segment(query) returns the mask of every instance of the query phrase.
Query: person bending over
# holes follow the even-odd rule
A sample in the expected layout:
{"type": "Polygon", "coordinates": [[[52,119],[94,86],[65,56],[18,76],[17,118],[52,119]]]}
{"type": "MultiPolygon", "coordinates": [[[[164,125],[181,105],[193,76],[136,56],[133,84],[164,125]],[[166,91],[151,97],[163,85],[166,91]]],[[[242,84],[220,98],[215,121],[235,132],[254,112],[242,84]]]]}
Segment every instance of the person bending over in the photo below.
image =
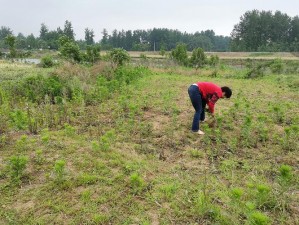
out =
{"type": "Polygon", "coordinates": [[[205,109],[207,103],[209,110],[209,111],[214,118],[214,110],[215,104],[219,98],[230,98],[232,94],[232,90],[228,87],[225,86],[220,88],[220,87],[213,83],[209,82],[198,82],[193,84],[188,88],[188,93],[193,106],[195,110],[191,131],[192,129],[192,131],[202,135],[204,132],[200,130],[200,121],[204,121],[205,119],[205,109]]]}

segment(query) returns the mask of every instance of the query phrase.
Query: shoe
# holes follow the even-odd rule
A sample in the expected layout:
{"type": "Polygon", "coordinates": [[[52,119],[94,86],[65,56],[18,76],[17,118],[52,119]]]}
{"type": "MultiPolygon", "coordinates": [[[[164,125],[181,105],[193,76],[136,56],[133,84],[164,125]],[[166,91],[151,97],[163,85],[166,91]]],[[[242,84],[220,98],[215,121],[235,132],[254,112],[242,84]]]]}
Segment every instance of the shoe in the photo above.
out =
{"type": "Polygon", "coordinates": [[[200,135],[204,135],[205,133],[203,131],[199,130],[198,131],[197,133],[200,135]]]}
{"type": "Polygon", "coordinates": [[[204,132],[200,130],[196,131],[192,131],[195,133],[199,134],[200,135],[204,135],[204,132]]]}

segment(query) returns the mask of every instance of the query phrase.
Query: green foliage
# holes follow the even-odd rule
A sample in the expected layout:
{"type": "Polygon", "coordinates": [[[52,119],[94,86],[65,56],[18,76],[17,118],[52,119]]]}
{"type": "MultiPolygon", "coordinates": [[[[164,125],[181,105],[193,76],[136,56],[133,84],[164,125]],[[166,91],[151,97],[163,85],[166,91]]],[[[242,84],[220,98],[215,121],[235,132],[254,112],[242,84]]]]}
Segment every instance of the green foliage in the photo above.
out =
{"type": "Polygon", "coordinates": [[[99,146],[102,151],[108,151],[110,149],[111,145],[114,141],[115,137],[115,131],[113,130],[111,130],[107,132],[102,136],[101,135],[99,142],[99,146]]]}
{"type": "Polygon", "coordinates": [[[62,184],[60,183],[64,180],[65,172],[65,164],[67,163],[63,160],[57,160],[54,165],[53,172],[54,170],[55,180],[56,182],[62,184]]]}
{"type": "Polygon", "coordinates": [[[280,169],[279,167],[280,176],[282,180],[290,180],[292,177],[292,167],[288,165],[281,165],[280,169]]]}
{"type": "Polygon", "coordinates": [[[204,66],[207,62],[207,58],[202,48],[197,48],[193,50],[192,55],[190,59],[190,62],[192,66],[196,68],[196,69],[204,66]]]}
{"type": "Polygon", "coordinates": [[[122,66],[126,63],[130,61],[130,57],[127,51],[121,48],[115,48],[114,50],[113,48],[109,54],[111,60],[118,68],[118,66],[122,66]]]}
{"type": "Polygon", "coordinates": [[[209,63],[212,67],[216,67],[219,63],[220,60],[218,55],[211,55],[209,59],[209,63]]]}
{"type": "Polygon", "coordinates": [[[80,62],[81,60],[80,49],[78,45],[71,39],[66,36],[62,36],[59,38],[59,42],[60,46],[59,50],[62,56],[63,57],[69,60],[76,62],[80,62]]]}
{"type": "Polygon", "coordinates": [[[284,65],[281,59],[277,59],[273,60],[273,61],[270,66],[270,68],[273,73],[280,74],[282,73],[284,69],[284,65]]]}
{"type": "Polygon", "coordinates": [[[9,165],[9,171],[11,178],[14,182],[18,182],[19,183],[21,178],[22,178],[24,171],[26,168],[28,160],[28,158],[24,156],[12,156],[11,158],[10,156],[8,167],[9,165]]]}
{"type": "Polygon", "coordinates": [[[20,130],[24,130],[26,129],[28,125],[28,121],[26,113],[21,110],[17,110],[19,109],[16,110],[12,112],[11,111],[10,117],[14,126],[18,129],[20,130]]]}
{"type": "Polygon", "coordinates": [[[65,123],[64,126],[64,130],[66,135],[72,137],[70,136],[74,136],[76,132],[76,129],[72,126],[69,124],[65,123]]]}
{"type": "Polygon", "coordinates": [[[54,66],[55,64],[53,59],[52,56],[48,55],[47,55],[41,58],[41,60],[40,65],[44,68],[49,68],[54,66]]]}
{"type": "Polygon", "coordinates": [[[236,200],[240,200],[240,199],[242,196],[244,192],[244,190],[240,188],[233,188],[231,191],[232,198],[236,200]]]}
{"type": "Polygon", "coordinates": [[[171,55],[169,56],[181,65],[187,66],[188,65],[188,61],[187,48],[185,44],[178,44],[175,49],[172,50],[170,54],[171,55]]]}
{"type": "Polygon", "coordinates": [[[133,192],[136,193],[138,193],[143,189],[144,185],[144,181],[140,175],[136,172],[134,172],[130,177],[130,187],[131,187],[133,192]]]}
{"type": "Polygon", "coordinates": [[[255,225],[266,225],[270,224],[270,220],[267,216],[260,212],[254,212],[250,214],[249,218],[250,224],[255,225]]]}
{"type": "Polygon", "coordinates": [[[88,45],[86,50],[85,61],[92,63],[92,64],[98,61],[99,59],[100,61],[100,46],[98,45],[94,45],[92,46],[88,45]]]}
{"type": "Polygon", "coordinates": [[[232,51],[288,51],[296,49],[296,47],[294,48],[291,46],[296,46],[297,40],[296,35],[298,38],[299,32],[298,28],[299,21],[298,17],[291,18],[286,14],[276,10],[274,14],[272,11],[265,11],[251,10],[253,11],[248,11],[240,17],[240,22],[234,26],[231,37],[232,38],[231,45],[232,51]]]}
{"type": "Polygon", "coordinates": [[[5,42],[9,47],[10,53],[9,57],[13,58],[16,57],[17,53],[16,52],[15,46],[16,42],[16,37],[13,36],[13,35],[9,35],[5,37],[5,42]]]}

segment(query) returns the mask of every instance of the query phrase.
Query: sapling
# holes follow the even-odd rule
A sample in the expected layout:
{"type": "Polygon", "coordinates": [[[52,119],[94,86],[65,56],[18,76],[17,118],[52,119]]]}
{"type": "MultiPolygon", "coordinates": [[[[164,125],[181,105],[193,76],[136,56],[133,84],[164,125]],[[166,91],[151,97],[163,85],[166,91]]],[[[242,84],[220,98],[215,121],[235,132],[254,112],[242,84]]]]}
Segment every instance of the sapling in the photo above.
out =
{"type": "Polygon", "coordinates": [[[64,180],[65,170],[65,166],[66,162],[63,160],[57,160],[54,165],[54,169],[53,167],[55,177],[55,181],[59,184],[61,184],[64,180]]]}
{"type": "Polygon", "coordinates": [[[37,149],[35,152],[35,162],[40,165],[45,161],[45,159],[43,155],[43,151],[41,149],[37,149]]]}
{"type": "Polygon", "coordinates": [[[115,138],[115,134],[114,130],[109,130],[109,131],[104,134],[104,135],[100,137],[99,143],[100,149],[104,151],[108,151],[110,149],[111,145],[111,142],[112,144],[115,138]]]}
{"type": "Polygon", "coordinates": [[[29,105],[27,105],[27,112],[28,126],[29,132],[33,134],[37,134],[37,122],[35,118],[32,118],[32,114],[30,110],[29,105]]]}
{"type": "Polygon", "coordinates": [[[254,212],[253,212],[249,215],[249,219],[248,220],[249,224],[258,225],[266,225],[270,224],[270,220],[269,217],[268,217],[264,214],[260,212],[256,211],[254,212]]]}
{"type": "Polygon", "coordinates": [[[288,165],[281,165],[279,169],[278,182],[280,185],[280,189],[278,195],[279,200],[280,198],[282,210],[285,212],[289,197],[290,196],[285,193],[291,188],[291,186],[293,179],[292,167],[288,165]]]}
{"type": "Polygon", "coordinates": [[[9,160],[9,165],[8,163],[10,175],[13,182],[20,183],[23,175],[24,171],[25,170],[27,165],[28,159],[26,156],[12,156],[9,160]]]}
{"type": "Polygon", "coordinates": [[[130,186],[135,194],[139,193],[143,189],[144,185],[144,181],[140,175],[136,172],[134,172],[130,177],[130,186]]]}
{"type": "Polygon", "coordinates": [[[271,195],[271,189],[268,185],[262,184],[258,185],[257,186],[257,196],[256,194],[257,201],[257,205],[259,208],[269,206],[269,205],[271,202],[271,198],[270,193],[271,195]]]}

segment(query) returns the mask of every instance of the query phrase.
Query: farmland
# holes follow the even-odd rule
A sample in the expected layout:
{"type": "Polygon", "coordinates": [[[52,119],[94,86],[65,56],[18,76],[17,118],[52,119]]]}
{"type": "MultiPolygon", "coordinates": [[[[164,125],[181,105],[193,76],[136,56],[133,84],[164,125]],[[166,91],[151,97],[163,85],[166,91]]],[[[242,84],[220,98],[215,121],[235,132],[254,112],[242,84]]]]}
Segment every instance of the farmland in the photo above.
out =
{"type": "Polygon", "coordinates": [[[299,141],[299,96],[298,61],[276,61],[260,73],[253,69],[233,67],[221,62],[217,68],[208,67],[197,69],[183,68],[176,65],[151,67],[149,56],[132,66],[128,65],[115,69],[107,62],[101,62],[89,67],[64,63],[52,68],[41,68],[30,65],[0,61],[0,224],[172,224],[299,224],[299,167],[298,145],[299,141]],[[233,90],[232,98],[217,102],[215,122],[208,116],[208,121],[202,124],[205,135],[199,136],[189,131],[194,113],[187,92],[189,85],[200,80],[228,86],[233,90]]]}

